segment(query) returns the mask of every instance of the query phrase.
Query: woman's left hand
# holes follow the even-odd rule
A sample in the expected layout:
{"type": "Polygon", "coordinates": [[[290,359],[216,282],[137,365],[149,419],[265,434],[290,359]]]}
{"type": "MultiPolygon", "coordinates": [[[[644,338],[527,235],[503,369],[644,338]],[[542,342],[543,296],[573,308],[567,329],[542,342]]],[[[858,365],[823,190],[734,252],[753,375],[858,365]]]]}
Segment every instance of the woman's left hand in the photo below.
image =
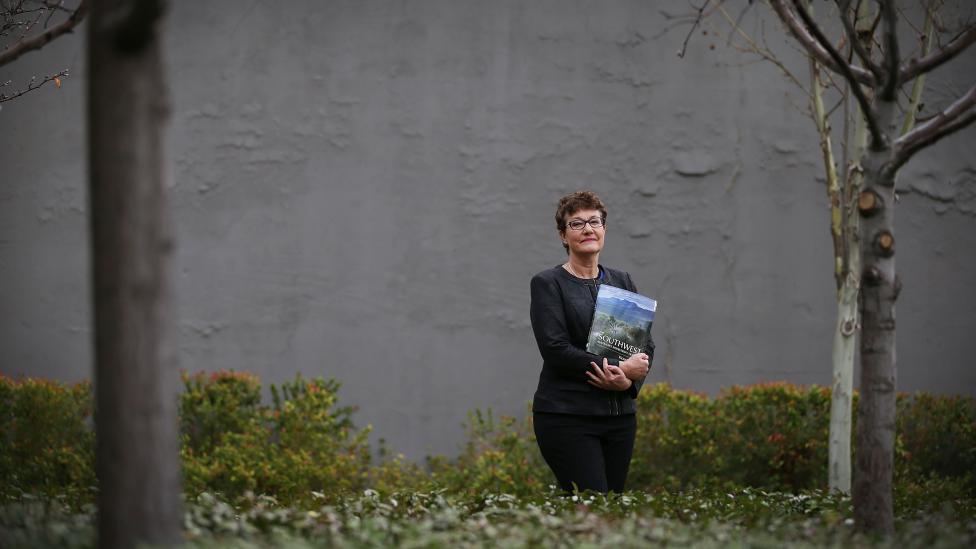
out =
{"type": "Polygon", "coordinates": [[[604,357],[602,368],[593,362],[590,363],[594,372],[587,371],[586,373],[589,378],[588,383],[592,385],[605,390],[622,391],[629,389],[632,382],[618,366],[609,365],[607,359],[604,357]]]}

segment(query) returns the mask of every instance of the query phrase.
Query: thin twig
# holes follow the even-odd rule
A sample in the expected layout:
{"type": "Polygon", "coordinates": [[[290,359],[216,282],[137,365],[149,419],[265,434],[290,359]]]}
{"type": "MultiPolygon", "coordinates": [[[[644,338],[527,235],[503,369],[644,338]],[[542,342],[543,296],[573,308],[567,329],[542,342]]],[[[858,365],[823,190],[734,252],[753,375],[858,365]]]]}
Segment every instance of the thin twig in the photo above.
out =
{"type": "Polygon", "coordinates": [[[833,107],[832,107],[827,111],[825,116],[828,118],[839,108],[844,104],[844,99],[843,97],[839,99],[838,100],[833,107]]]}
{"type": "Polygon", "coordinates": [[[32,91],[39,89],[49,82],[54,81],[59,82],[60,78],[68,77],[68,70],[66,69],[55,74],[44,77],[38,84],[35,76],[28,84],[28,87],[11,95],[0,93],[0,103],[10,101],[22,96],[32,91]]]}
{"type": "Polygon", "coordinates": [[[834,65],[839,68],[839,72],[851,83],[851,89],[859,103],[875,144],[879,145],[885,142],[884,135],[879,126],[870,103],[860,86],[857,78],[854,74],[850,65],[846,63],[841,55],[830,43],[816,23],[801,4],[801,0],[793,0],[796,11],[810,33],[820,44],[826,50],[834,65]]]}
{"type": "MultiPolygon", "coordinates": [[[[912,129],[916,121],[924,87],[925,77],[925,73],[922,73],[915,77],[905,118],[901,129],[900,134],[904,134],[912,129]]],[[[919,34],[921,38],[921,56],[924,57],[930,52],[933,42],[934,28],[934,14],[932,10],[926,8],[926,16],[922,31],[919,34]]]]}
{"type": "Polygon", "coordinates": [[[810,92],[806,89],[800,80],[770,51],[768,47],[764,48],[759,46],[753,38],[740,27],[737,21],[732,19],[731,15],[721,6],[717,10],[732,26],[732,32],[739,35],[748,44],[748,48],[741,48],[741,51],[750,52],[773,64],[782,71],[783,74],[809,97],[811,96],[810,92]]]}
{"type": "MultiPolygon", "coordinates": [[[[746,5],[741,11],[739,15],[735,20],[733,27],[735,29],[740,28],[741,23],[746,14],[751,7],[753,2],[749,1],[746,5]]],[[[728,38],[727,45],[731,44],[733,35],[734,34],[730,33],[728,38]]]]}
{"type": "Polygon", "coordinates": [[[881,80],[882,75],[881,70],[873,61],[869,53],[865,50],[849,17],[850,0],[842,0],[837,3],[840,11],[839,15],[853,51],[864,65],[874,76],[876,80],[881,80]]]}
{"type": "Polygon", "coordinates": [[[681,49],[678,53],[678,58],[683,58],[686,52],[687,46],[691,37],[699,26],[704,16],[704,12],[711,0],[705,0],[701,7],[697,8],[697,12],[691,28],[685,38],[681,49]]]}

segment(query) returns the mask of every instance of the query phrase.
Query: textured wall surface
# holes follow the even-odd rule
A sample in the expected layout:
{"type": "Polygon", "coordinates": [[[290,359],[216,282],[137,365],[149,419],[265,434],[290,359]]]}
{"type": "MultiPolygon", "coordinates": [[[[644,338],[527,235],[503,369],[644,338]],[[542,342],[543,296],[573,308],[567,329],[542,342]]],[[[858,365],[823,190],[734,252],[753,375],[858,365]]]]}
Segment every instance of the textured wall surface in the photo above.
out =
{"type": "MultiPolygon", "coordinates": [[[[688,11],[687,2],[316,1],[275,3],[223,1],[174,2],[166,28],[172,110],[169,145],[172,208],[178,232],[176,286],[182,369],[246,369],[274,382],[295,376],[334,376],[344,383],[342,399],[361,408],[356,418],[409,457],[456,450],[466,410],[479,406],[521,415],[533,393],[541,363],[528,320],[528,281],[534,273],[565,260],[551,217],[559,195],[581,188],[596,189],[611,209],[604,263],[630,271],[640,290],[658,299],[657,355],[650,379],[702,391],[769,380],[828,384],[834,308],[827,206],[816,136],[801,93],[774,68],[733,51],[722,36],[695,34],[684,60],[675,56],[687,30],[663,15],[688,11]]],[[[0,372],[75,380],[91,376],[85,192],[83,31],[0,70],[3,81],[68,67],[73,75],[59,91],[49,87],[3,106],[0,122],[0,372]]],[[[976,393],[976,285],[976,170],[973,127],[920,154],[901,173],[897,219],[898,265],[905,287],[898,304],[899,389],[976,393]]],[[[976,72],[976,55],[970,52],[929,81],[929,97],[936,103],[968,86],[976,72]]],[[[784,43],[777,25],[766,23],[767,39],[802,78],[807,68],[784,43]]],[[[755,9],[742,20],[746,29],[761,29],[755,9]]]]}

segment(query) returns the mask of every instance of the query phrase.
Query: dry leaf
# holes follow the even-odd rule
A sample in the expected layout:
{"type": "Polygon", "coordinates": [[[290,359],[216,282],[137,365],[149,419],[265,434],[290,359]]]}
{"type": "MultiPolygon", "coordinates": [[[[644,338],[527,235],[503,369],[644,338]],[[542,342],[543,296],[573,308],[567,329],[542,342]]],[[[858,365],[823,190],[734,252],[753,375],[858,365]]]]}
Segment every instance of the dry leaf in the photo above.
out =
{"type": "Polygon", "coordinates": [[[55,77],[54,80],[54,82],[57,88],[60,88],[61,86],[61,80],[59,77],[55,77]]]}

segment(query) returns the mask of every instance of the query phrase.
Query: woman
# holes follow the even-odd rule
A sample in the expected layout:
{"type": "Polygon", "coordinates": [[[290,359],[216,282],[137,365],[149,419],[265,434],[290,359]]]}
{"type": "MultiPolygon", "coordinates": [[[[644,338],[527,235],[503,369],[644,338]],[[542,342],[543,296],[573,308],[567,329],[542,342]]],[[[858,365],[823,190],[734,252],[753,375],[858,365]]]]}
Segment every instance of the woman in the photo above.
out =
{"type": "Polygon", "coordinates": [[[533,402],[534,429],[541,452],[563,490],[594,490],[602,493],[623,491],[636,434],[635,400],[652,358],[654,345],[649,341],[647,353],[638,353],[623,361],[602,359],[585,350],[599,284],[607,284],[637,292],[628,273],[599,265],[599,255],[605,243],[607,210],[594,192],[582,191],[565,196],[558,202],[556,214],[557,229],[568,256],[567,262],[536,274],[531,281],[531,323],[544,362],[533,402]]]}

